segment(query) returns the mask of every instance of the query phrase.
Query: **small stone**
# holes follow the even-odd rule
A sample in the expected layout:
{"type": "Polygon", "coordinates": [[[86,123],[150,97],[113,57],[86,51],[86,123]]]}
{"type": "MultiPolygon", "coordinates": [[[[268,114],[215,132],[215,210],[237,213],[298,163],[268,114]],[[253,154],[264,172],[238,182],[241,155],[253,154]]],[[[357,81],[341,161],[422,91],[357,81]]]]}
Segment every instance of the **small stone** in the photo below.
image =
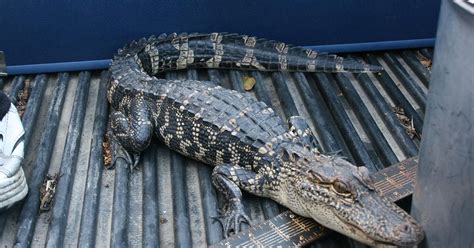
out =
{"type": "Polygon", "coordinates": [[[245,90],[248,91],[252,90],[256,83],[256,79],[252,77],[245,76],[243,79],[244,87],[245,90]]]}

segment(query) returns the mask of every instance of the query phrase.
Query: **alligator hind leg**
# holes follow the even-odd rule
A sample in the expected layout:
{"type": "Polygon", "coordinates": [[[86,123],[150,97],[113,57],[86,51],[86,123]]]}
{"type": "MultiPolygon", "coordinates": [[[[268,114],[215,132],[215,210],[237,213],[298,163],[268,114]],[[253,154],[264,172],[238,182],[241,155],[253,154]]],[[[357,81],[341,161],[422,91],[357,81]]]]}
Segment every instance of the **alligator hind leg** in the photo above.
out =
{"type": "Polygon", "coordinates": [[[291,132],[292,132],[297,136],[300,138],[301,142],[302,142],[307,145],[312,149],[315,148],[319,151],[321,151],[321,148],[317,140],[307,122],[303,117],[299,116],[293,116],[288,119],[288,124],[291,132]]]}
{"type": "Polygon", "coordinates": [[[254,194],[258,195],[262,194],[260,185],[263,185],[263,178],[258,178],[257,174],[241,167],[225,164],[214,168],[212,177],[213,183],[219,192],[220,191],[224,195],[226,202],[220,212],[220,217],[213,217],[222,224],[224,235],[227,238],[231,231],[235,233],[239,232],[241,223],[245,222],[251,224],[250,218],[246,214],[242,202],[242,195],[241,188],[246,190],[254,194]]]}
{"type": "Polygon", "coordinates": [[[130,104],[128,115],[118,111],[113,111],[110,116],[110,128],[112,132],[111,138],[112,144],[112,166],[120,158],[124,159],[127,163],[127,164],[131,169],[135,168],[139,161],[140,153],[149,146],[153,132],[153,126],[149,109],[145,102],[139,98],[135,98],[130,104]]]}

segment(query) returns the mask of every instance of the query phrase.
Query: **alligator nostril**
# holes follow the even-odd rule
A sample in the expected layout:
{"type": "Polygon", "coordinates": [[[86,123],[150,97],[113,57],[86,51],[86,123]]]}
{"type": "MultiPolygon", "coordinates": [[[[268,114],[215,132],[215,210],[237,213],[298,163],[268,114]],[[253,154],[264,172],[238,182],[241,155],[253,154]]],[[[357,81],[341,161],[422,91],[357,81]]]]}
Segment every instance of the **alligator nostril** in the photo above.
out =
{"type": "Polygon", "coordinates": [[[411,226],[409,224],[405,223],[404,223],[400,225],[399,225],[397,229],[402,233],[409,233],[411,230],[411,226]]]}

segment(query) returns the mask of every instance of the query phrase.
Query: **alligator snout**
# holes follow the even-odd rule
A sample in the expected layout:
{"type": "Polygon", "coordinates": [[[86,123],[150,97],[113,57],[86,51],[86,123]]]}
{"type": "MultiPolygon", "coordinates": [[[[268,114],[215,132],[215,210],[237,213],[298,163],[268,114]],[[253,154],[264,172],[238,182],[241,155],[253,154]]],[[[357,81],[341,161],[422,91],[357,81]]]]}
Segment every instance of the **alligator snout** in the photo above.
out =
{"type": "Polygon", "coordinates": [[[424,234],[421,227],[417,224],[412,222],[405,222],[400,224],[394,228],[394,236],[399,237],[399,241],[397,245],[400,245],[405,246],[418,244],[424,237],[424,234]]]}

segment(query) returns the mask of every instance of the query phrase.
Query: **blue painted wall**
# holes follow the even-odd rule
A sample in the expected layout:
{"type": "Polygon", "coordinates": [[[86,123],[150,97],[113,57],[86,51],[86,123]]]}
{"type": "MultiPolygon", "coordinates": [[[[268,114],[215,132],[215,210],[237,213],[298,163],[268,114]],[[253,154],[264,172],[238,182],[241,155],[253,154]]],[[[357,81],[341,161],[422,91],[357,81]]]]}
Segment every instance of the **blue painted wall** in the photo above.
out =
{"type": "MultiPolygon", "coordinates": [[[[253,0],[237,1],[209,0],[201,1],[195,0],[187,1],[183,0],[167,1],[160,0],[126,1],[97,0],[69,1],[53,1],[1,0],[0,5],[0,50],[5,51],[8,65],[20,65],[110,59],[115,51],[129,41],[144,36],[166,32],[202,32],[221,31],[234,32],[281,40],[293,44],[309,46],[357,43],[370,43],[355,49],[370,49],[372,42],[431,39],[435,37],[440,0],[329,0],[257,1],[253,0]]],[[[333,51],[343,51],[345,46],[336,46],[333,51]]]]}

